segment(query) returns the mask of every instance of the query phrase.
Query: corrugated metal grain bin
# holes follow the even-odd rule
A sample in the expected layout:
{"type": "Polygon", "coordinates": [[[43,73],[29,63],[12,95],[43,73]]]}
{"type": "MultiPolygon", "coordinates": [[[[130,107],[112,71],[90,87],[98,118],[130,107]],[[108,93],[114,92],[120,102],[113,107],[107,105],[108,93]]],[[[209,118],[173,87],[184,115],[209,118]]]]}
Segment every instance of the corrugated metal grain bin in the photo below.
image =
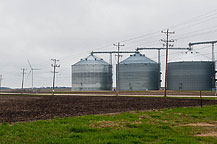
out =
{"type": "Polygon", "coordinates": [[[119,89],[122,90],[142,91],[145,90],[158,90],[160,86],[160,65],[154,61],[148,58],[144,55],[143,55],[138,52],[133,55],[132,55],[120,63],[119,68],[119,89]]]}
{"type": "Polygon", "coordinates": [[[93,55],[91,55],[86,58],[81,60],[72,66],[72,90],[75,91],[86,91],[105,90],[111,90],[112,88],[112,66],[110,65],[102,59],[97,57],[93,55]]]}
{"type": "Polygon", "coordinates": [[[201,60],[197,58],[199,54],[191,52],[186,54],[185,55],[180,61],[172,62],[168,64],[168,79],[167,85],[169,90],[211,90],[214,85],[215,75],[214,62],[206,60],[201,60]]]}

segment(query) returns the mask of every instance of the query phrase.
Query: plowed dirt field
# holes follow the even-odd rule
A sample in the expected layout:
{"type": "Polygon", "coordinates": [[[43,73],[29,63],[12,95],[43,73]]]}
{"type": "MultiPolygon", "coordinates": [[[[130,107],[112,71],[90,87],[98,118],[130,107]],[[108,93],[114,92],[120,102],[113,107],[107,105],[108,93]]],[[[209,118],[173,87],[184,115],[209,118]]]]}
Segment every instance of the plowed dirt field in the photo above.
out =
{"type": "MultiPolygon", "coordinates": [[[[132,111],[139,110],[147,110],[165,108],[179,107],[200,106],[200,99],[191,99],[169,98],[165,98],[143,97],[132,97],[100,96],[66,96],[68,95],[60,96],[37,96],[5,95],[0,96],[0,123],[5,122],[9,122],[11,123],[21,121],[29,121],[51,119],[56,116],[61,117],[65,117],[86,115],[93,114],[102,114],[122,112],[132,111]]],[[[203,105],[210,105],[217,104],[217,100],[203,100],[203,105]]]]}

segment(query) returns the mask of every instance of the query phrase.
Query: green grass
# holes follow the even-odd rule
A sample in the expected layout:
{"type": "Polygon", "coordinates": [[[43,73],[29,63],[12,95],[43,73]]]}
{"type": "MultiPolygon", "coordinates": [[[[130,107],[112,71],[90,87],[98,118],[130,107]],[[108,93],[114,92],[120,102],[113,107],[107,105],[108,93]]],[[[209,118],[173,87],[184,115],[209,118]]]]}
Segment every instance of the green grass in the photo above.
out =
{"type": "Polygon", "coordinates": [[[216,130],[217,124],[217,105],[213,106],[208,106],[201,108],[199,107],[183,108],[166,109],[147,111],[143,112],[137,111],[133,113],[124,113],[113,115],[91,115],[78,117],[64,118],[59,118],[57,117],[52,120],[37,121],[33,122],[9,124],[7,123],[0,124],[0,143],[15,143],[26,144],[35,143],[56,144],[60,143],[89,144],[125,144],[129,143],[132,144],[149,143],[172,144],[176,143],[181,144],[187,144],[208,143],[212,144],[217,142],[216,137],[199,137],[194,135],[198,134],[212,132],[216,130]],[[186,126],[190,123],[210,123],[216,125],[213,127],[204,127],[186,126]]]}

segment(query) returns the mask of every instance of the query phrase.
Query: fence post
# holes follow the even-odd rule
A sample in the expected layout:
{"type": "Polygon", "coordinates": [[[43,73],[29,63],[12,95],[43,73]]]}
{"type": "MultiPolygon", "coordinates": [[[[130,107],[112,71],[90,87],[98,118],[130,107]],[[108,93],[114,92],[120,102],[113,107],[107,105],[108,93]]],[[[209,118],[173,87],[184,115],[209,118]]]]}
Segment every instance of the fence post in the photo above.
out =
{"type": "Polygon", "coordinates": [[[200,90],[200,105],[202,109],[202,95],[200,90]]]}

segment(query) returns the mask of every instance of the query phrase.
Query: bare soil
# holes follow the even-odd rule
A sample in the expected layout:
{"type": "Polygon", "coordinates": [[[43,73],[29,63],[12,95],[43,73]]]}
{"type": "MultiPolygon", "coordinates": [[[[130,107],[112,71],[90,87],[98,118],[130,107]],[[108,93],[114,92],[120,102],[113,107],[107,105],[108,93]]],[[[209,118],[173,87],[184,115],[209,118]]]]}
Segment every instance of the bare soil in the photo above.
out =
{"type": "Polygon", "coordinates": [[[217,139],[217,132],[209,132],[211,133],[207,133],[195,135],[196,136],[209,137],[216,137],[217,139]]]}
{"type": "MultiPolygon", "coordinates": [[[[164,108],[183,107],[200,106],[200,100],[198,99],[163,98],[145,97],[123,97],[109,96],[111,97],[105,96],[69,96],[65,95],[63,96],[57,95],[59,96],[30,96],[24,95],[26,96],[18,95],[2,95],[0,98],[0,123],[5,122],[14,123],[12,122],[27,121],[31,121],[40,120],[51,119],[57,116],[60,117],[65,117],[86,115],[95,114],[104,114],[122,112],[141,110],[148,110],[164,108]]],[[[203,100],[203,105],[212,105],[217,104],[217,100],[203,100]]]]}
{"type": "MultiPolygon", "coordinates": [[[[119,94],[122,95],[164,95],[164,91],[162,90],[152,90],[150,91],[119,91],[119,94]]],[[[102,94],[107,95],[105,94],[111,95],[115,95],[115,92],[113,91],[69,91],[71,92],[67,91],[69,92],[62,92],[60,93],[64,93],[68,94],[66,93],[77,94],[86,94],[84,93],[93,94],[102,94]]],[[[167,95],[187,95],[200,96],[200,91],[181,91],[167,90],[167,95]]],[[[215,96],[215,91],[203,91],[201,92],[202,96],[215,96]]]]}
{"type": "Polygon", "coordinates": [[[186,124],[186,126],[193,126],[206,127],[215,127],[215,125],[214,124],[206,123],[189,123],[191,124],[186,124]]]}

